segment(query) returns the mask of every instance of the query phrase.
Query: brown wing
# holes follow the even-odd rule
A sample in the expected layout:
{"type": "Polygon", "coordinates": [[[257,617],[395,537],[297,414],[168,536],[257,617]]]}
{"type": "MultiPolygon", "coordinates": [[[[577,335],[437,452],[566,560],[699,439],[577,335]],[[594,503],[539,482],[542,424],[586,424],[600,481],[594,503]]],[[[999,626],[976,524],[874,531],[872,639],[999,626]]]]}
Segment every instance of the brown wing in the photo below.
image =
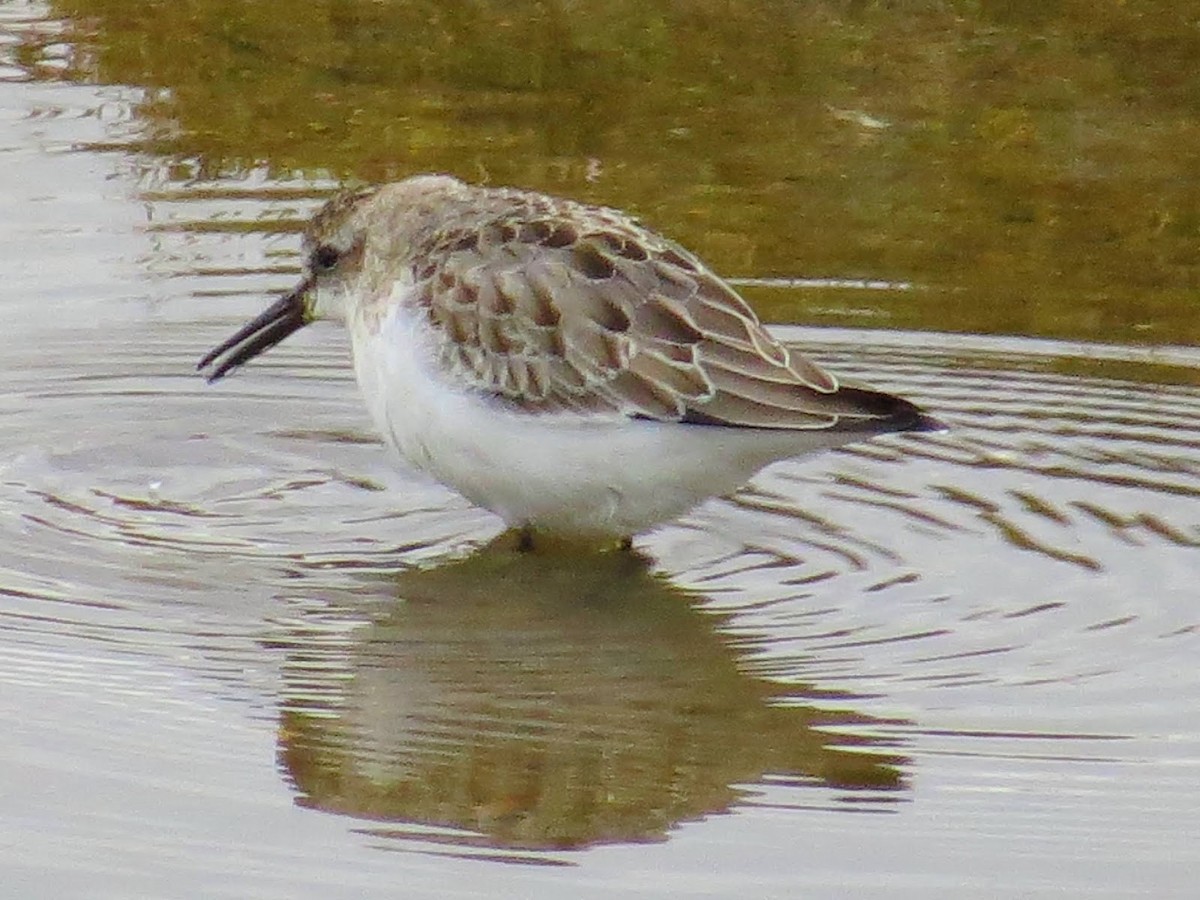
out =
{"type": "Polygon", "coordinates": [[[830,428],[846,417],[858,421],[890,417],[893,411],[875,401],[873,392],[839,388],[834,377],[771,337],[742,298],[685,249],[646,230],[619,213],[565,202],[520,204],[521,193],[508,192],[512,203],[486,224],[449,224],[432,237],[416,273],[420,298],[443,335],[442,362],[459,378],[532,411],[605,411],[663,421],[683,421],[783,429],[830,428]]]}

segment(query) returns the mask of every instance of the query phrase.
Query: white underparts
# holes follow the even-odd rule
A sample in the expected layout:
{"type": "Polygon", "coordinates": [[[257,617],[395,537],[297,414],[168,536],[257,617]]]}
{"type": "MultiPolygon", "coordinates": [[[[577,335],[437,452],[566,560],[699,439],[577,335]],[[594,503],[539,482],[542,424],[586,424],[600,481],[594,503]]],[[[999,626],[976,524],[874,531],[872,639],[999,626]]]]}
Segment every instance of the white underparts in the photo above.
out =
{"type": "Polygon", "coordinates": [[[729,493],[771,461],[836,446],[847,438],[826,432],[782,432],[654,422],[617,416],[594,417],[522,412],[479,393],[446,382],[444,372],[434,364],[428,325],[401,302],[375,323],[350,316],[357,377],[372,418],[384,439],[403,459],[515,526],[527,525],[574,534],[627,536],[681,514],[708,497],[729,493]]]}

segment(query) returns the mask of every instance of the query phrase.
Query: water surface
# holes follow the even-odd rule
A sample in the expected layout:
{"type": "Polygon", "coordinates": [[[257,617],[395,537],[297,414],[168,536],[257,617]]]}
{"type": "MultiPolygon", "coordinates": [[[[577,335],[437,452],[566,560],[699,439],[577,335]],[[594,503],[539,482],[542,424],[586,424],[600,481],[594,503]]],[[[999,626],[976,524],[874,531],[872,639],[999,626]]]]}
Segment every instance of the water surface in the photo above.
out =
{"type": "Polygon", "coordinates": [[[151,6],[133,23],[112,4],[11,4],[0,19],[0,239],[9,265],[0,289],[0,706],[7,724],[0,746],[0,896],[169,897],[422,896],[1190,896],[1198,828],[1200,491],[1200,353],[1195,349],[1196,217],[1194,79],[1166,64],[1195,38],[1161,5],[1138,19],[944,17],[933,4],[922,19],[827,3],[807,26],[745,13],[701,41],[708,13],[638,3],[613,37],[587,17],[549,23],[520,5],[502,16],[532,51],[510,55],[486,4],[464,19],[407,4],[417,26],[463,53],[424,57],[414,41],[391,72],[395,33],[375,5],[299,5],[296,29],[265,41],[255,4],[238,20],[205,4],[151,6]],[[391,464],[370,431],[338,329],[315,325],[215,388],[194,375],[195,359],[296,276],[296,228],[345,173],[376,177],[427,169],[515,182],[632,207],[733,275],[786,338],[837,371],[911,396],[953,424],[949,435],[895,437],[771,468],[746,489],[639,539],[633,555],[522,557],[496,541],[495,519],[391,464]],[[743,68],[727,48],[754,38],[777,65],[743,68]],[[555,54],[562,44],[590,48],[590,69],[555,54]],[[1180,152],[1148,151],[1143,126],[1180,152]],[[292,67],[265,66],[286,46],[292,67]],[[702,62],[665,50],[699,46],[702,62]]]}

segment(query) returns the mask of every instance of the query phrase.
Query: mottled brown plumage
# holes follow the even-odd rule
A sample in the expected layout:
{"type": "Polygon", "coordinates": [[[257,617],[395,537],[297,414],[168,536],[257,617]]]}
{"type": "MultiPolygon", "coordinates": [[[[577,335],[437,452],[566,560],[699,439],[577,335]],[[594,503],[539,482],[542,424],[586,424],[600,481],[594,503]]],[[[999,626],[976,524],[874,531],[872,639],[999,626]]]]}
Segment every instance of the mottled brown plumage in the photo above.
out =
{"type": "Polygon", "coordinates": [[[878,434],[939,428],[908,401],[863,387],[840,385],[832,375],[775,340],[740,296],[687,250],[618,211],[520,190],[475,187],[445,176],[419,176],[397,183],[343,193],[316,214],[305,234],[306,267],[299,286],[200,361],[214,381],[317,317],[342,318],[350,326],[356,373],[369,409],[383,437],[402,457],[513,524],[573,533],[624,537],[683,512],[706,497],[731,491],[767,464],[878,434]]]}
{"type": "MultiPolygon", "coordinates": [[[[330,223],[344,221],[353,205],[399,188],[413,196],[395,208],[409,211],[405,220],[391,223],[390,233],[404,236],[377,252],[410,261],[417,297],[439,339],[439,358],[449,377],[497,395],[529,412],[610,412],[662,421],[688,421],[771,429],[857,428],[904,413],[910,405],[863,389],[840,389],[834,376],[774,340],[742,297],[691,253],[619,211],[517,190],[474,187],[439,177],[413,188],[412,182],[353,192],[337,199],[313,221],[311,244],[317,246],[330,223]]],[[[390,284],[377,286],[381,297],[390,294],[390,284]]]]}

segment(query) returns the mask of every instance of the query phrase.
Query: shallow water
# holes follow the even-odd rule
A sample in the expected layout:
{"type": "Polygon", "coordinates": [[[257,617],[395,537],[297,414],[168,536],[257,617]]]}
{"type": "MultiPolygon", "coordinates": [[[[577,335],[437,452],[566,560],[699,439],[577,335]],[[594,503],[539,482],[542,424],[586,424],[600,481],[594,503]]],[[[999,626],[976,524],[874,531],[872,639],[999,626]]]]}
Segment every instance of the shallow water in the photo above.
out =
{"type": "Polygon", "coordinates": [[[194,360],[296,274],[294,228],[333,183],[247,168],[234,177],[184,177],[143,146],[145,89],[70,80],[45,9],[18,3],[5,11],[3,47],[37,46],[36,61],[11,51],[0,81],[0,241],[10,265],[0,288],[0,709],[7,724],[0,742],[0,896],[128,897],[423,896],[875,896],[886,897],[1191,896],[1199,820],[1200,351],[1178,342],[945,333],[937,323],[887,331],[857,327],[895,307],[920,309],[925,285],[881,268],[874,283],[756,279],[747,289],[763,309],[819,309],[837,328],[782,327],[783,335],[834,369],[915,398],[953,425],[948,435],[896,437],[769,469],[747,489],[640,539],[634,555],[525,557],[493,544],[497,522],[446,491],[394,468],[370,433],[338,329],[315,326],[214,388],[194,375],[194,360]]]}

